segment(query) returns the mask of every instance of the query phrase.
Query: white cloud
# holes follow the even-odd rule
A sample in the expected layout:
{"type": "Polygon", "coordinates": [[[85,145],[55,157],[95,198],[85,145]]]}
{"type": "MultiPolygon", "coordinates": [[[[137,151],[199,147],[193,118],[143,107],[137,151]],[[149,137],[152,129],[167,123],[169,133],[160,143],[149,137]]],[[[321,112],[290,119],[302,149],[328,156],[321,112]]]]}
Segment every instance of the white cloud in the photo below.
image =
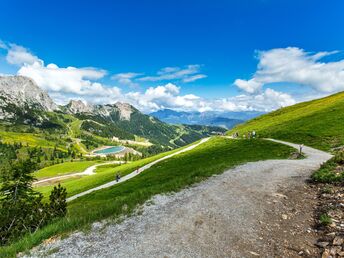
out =
{"type": "Polygon", "coordinates": [[[206,75],[202,74],[200,74],[200,70],[201,66],[196,64],[197,65],[189,65],[182,69],[183,68],[177,67],[167,67],[163,68],[157,72],[157,75],[153,76],[148,76],[139,78],[138,80],[141,81],[152,81],[150,82],[169,80],[181,80],[184,82],[190,82],[207,77],[206,75]]]}
{"type": "Polygon", "coordinates": [[[180,95],[180,88],[174,84],[168,82],[168,84],[160,86],[148,88],[144,93],[136,92],[131,92],[126,94],[125,97],[128,101],[142,110],[148,112],[160,109],[168,108],[179,109],[183,109],[194,110],[197,106],[197,102],[200,98],[192,94],[180,95]]]}
{"type": "Polygon", "coordinates": [[[8,49],[8,53],[6,57],[7,62],[11,64],[20,65],[18,66],[25,65],[32,65],[35,63],[40,63],[44,62],[37,57],[32,54],[25,48],[21,46],[19,46],[15,44],[10,44],[8,49]]]}
{"type": "MultiPolygon", "coordinates": [[[[100,104],[113,103],[117,101],[128,102],[143,111],[148,112],[166,108],[187,111],[249,111],[253,110],[268,111],[284,106],[290,105],[296,102],[290,95],[270,89],[262,90],[261,85],[265,83],[258,78],[277,77],[267,72],[278,66],[267,59],[266,55],[261,57],[260,69],[250,81],[237,80],[236,84],[250,94],[245,94],[229,98],[215,99],[206,99],[193,94],[182,94],[180,87],[172,83],[168,83],[154,87],[147,88],[144,92],[134,91],[127,93],[122,93],[119,87],[109,87],[99,82],[108,74],[105,70],[91,67],[78,68],[70,66],[68,67],[60,67],[53,63],[46,65],[43,60],[33,54],[24,47],[13,44],[8,44],[4,46],[7,52],[6,58],[9,64],[19,65],[18,74],[32,78],[42,88],[49,92],[53,99],[60,104],[64,104],[71,99],[81,99],[91,103],[100,104]]],[[[200,73],[200,65],[190,65],[184,68],[176,67],[166,67],[157,72],[156,76],[139,77],[143,74],[135,73],[123,73],[112,75],[112,79],[123,85],[135,86],[138,81],[179,80],[185,82],[190,82],[206,77],[206,75],[200,73]]],[[[321,52],[309,57],[309,62],[315,62],[320,58],[330,54],[326,52],[321,52]]]]}
{"type": "Polygon", "coordinates": [[[261,89],[261,88],[263,84],[253,79],[249,80],[236,79],[234,83],[237,87],[243,90],[248,93],[254,93],[261,89]]]}
{"type": "Polygon", "coordinates": [[[269,88],[259,94],[251,94],[247,95],[245,94],[229,98],[215,99],[205,99],[193,94],[181,95],[180,92],[180,88],[174,84],[168,83],[168,84],[160,86],[148,88],[144,93],[134,92],[127,93],[124,97],[125,100],[142,110],[146,112],[150,112],[165,108],[183,111],[198,111],[202,112],[207,111],[270,111],[282,107],[294,104],[297,102],[288,94],[279,92],[269,88]]]}
{"type": "Polygon", "coordinates": [[[264,84],[279,82],[288,82],[311,87],[318,92],[329,93],[336,92],[344,90],[344,60],[342,60],[331,62],[325,62],[321,60],[324,57],[337,53],[337,51],[312,53],[307,52],[302,49],[294,47],[290,47],[286,48],[281,48],[258,52],[258,57],[259,61],[257,70],[251,80],[244,80],[238,79],[233,83],[241,89],[249,93],[255,93],[259,92],[264,84]]]}
{"type": "Polygon", "coordinates": [[[203,74],[198,74],[196,75],[190,76],[182,79],[182,81],[188,83],[186,82],[191,82],[204,78],[208,77],[207,76],[203,74]]]}
{"type": "Polygon", "coordinates": [[[40,59],[24,47],[13,44],[5,45],[8,52],[6,58],[7,62],[14,65],[19,65],[20,67],[17,73],[19,75],[30,77],[42,88],[47,91],[60,102],[65,95],[66,99],[70,97],[81,98],[96,103],[104,103],[105,100],[110,101],[120,97],[121,95],[120,89],[116,87],[107,87],[96,81],[103,78],[108,73],[104,70],[90,67],[81,68],[71,67],[59,67],[53,63],[45,65],[43,60],[40,59]]]}
{"type": "Polygon", "coordinates": [[[133,78],[134,79],[139,76],[143,74],[139,73],[127,72],[129,73],[119,73],[112,76],[111,77],[112,80],[114,80],[123,85],[126,85],[130,87],[135,87],[139,86],[138,83],[133,82],[133,78]]]}

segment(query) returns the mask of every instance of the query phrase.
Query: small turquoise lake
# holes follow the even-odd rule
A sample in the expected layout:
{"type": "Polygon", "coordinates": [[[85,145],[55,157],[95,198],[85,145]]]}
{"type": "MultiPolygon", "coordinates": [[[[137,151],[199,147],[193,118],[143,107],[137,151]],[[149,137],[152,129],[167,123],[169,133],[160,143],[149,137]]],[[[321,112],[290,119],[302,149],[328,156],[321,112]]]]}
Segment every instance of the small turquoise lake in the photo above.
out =
{"type": "Polygon", "coordinates": [[[95,154],[106,154],[104,155],[110,154],[114,154],[122,151],[126,148],[122,146],[111,146],[113,147],[109,147],[101,150],[94,151],[95,154]]]}

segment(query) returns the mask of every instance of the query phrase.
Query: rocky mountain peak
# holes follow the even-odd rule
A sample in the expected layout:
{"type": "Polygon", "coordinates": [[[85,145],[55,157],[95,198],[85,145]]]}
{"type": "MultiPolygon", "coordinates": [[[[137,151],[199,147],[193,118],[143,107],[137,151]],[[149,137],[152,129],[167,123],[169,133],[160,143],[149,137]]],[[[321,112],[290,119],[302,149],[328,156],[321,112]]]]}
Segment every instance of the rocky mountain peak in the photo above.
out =
{"type": "Polygon", "coordinates": [[[93,107],[90,105],[80,100],[71,100],[66,106],[67,110],[71,113],[73,114],[80,113],[91,113],[93,111],[93,107]]]}
{"type": "Polygon", "coordinates": [[[0,98],[2,99],[0,107],[5,107],[9,104],[15,104],[16,106],[23,107],[27,106],[44,110],[45,111],[52,111],[58,109],[58,107],[53,101],[48,94],[48,93],[43,90],[31,79],[27,77],[21,76],[0,76],[0,98]]]}
{"type": "Polygon", "coordinates": [[[130,120],[131,114],[133,113],[134,109],[131,105],[127,103],[117,102],[115,105],[118,109],[120,116],[121,119],[126,120],[130,120]]]}

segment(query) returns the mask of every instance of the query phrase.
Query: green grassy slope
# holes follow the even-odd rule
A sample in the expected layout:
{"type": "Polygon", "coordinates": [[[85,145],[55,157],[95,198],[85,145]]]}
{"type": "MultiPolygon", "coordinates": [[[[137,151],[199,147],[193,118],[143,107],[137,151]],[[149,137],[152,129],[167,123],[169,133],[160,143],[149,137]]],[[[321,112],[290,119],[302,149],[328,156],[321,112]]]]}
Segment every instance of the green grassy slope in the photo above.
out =
{"type": "Polygon", "coordinates": [[[4,256],[13,255],[20,251],[26,250],[46,239],[54,235],[62,234],[76,229],[80,229],[95,221],[98,221],[105,218],[117,218],[123,214],[131,214],[137,206],[150,199],[153,195],[177,191],[188,186],[201,181],[215,174],[221,173],[225,170],[232,167],[249,161],[253,161],[269,159],[287,158],[293,150],[290,147],[267,141],[261,140],[238,140],[234,141],[221,137],[214,137],[214,138],[192,150],[163,161],[157,164],[130,180],[106,189],[95,192],[75,200],[68,205],[68,213],[67,217],[53,223],[24,238],[8,247],[0,248],[0,253],[4,256]]]}
{"type": "MultiPolygon", "coordinates": [[[[115,179],[115,175],[118,174],[122,177],[132,172],[138,168],[158,159],[187,147],[187,146],[167,152],[161,153],[157,155],[118,166],[103,166],[97,169],[95,175],[64,179],[65,180],[61,180],[61,185],[66,187],[68,197],[98,186],[113,180],[115,179]]],[[[41,186],[34,188],[43,194],[46,199],[49,195],[54,186],[55,185],[49,185],[45,186],[41,186]]]]}
{"type": "Polygon", "coordinates": [[[259,137],[270,137],[278,139],[285,140],[296,143],[303,143],[310,146],[324,150],[328,150],[334,147],[344,145],[344,91],[324,98],[298,104],[278,110],[251,120],[243,124],[237,126],[228,132],[229,135],[237,131],[241,136],[250,131],[255,130],[259,137]]]}
{"type": "Polygon", "coordinates": [[[97,163],[97,161],[81,161],[79,162],[67,162],[43,168],[36,172],[35,173],[35,177],[38,179],[51,177],[58,176],[65,174],[80,172],[84,171],[87,168],[97,163]]]}

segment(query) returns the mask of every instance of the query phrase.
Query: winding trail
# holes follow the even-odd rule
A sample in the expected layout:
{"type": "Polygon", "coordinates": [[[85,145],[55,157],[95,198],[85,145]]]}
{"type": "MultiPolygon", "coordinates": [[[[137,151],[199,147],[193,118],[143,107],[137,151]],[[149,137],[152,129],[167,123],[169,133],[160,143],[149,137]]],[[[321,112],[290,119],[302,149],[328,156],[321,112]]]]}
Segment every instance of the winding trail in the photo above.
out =
{"type": "MultiPolygon", "coordinates": [[[[305,146],[302,151],[306,154],[306,159],[294,160],[270,160],[247,163],[228,170],[203,182],[172,195],[157,195],[152,200],[151,205],[145,205],[141,213],[130,217],[117,224],[102,222],[94,223],[89,233],[77,232],[64,239],[54,241],[48,244],[40,246],[30,254],[35,257],[44,254],[53,257],[297,257],[300,249],[288,246],[289,241],[301,244],[309,239],[308,250],[314,244],[308,236],[307,229],[311,222],[311,212],[305,212],[307,208],[312,206],[311,199],[305,195],[305,181],[320,164],[331,158],[331,154],[305,146]]],[[[270,140],[298,148],[296,144],[270,139],[270,140]]],[[[145,169],[153,165],[149,164],[145,169]]]]}
{"type": "Polygon", "coordinates": [[[181,153],[183,153],[191,150],[203,143],[209,140],[211,138],[203,138],[201,141],[188,147],[176,152],[169,155],[163,157],[148,164],[147,164],[140,168],[127,175],[122,177],[119,181],[114,180],[94,188],[92,188],[88,190],[67,198],[67,202],[69,202],[78,198],[82,196],[86,195],[95,191],[110,187],[117,184],[124,182],[136,176],[140,173],[148,169],[154,165],[162,161],[172,157],[181,153]]]}
{"type": "Polygon", "coordinates": [[[108,165],[113,164],[122,164],[125,162],[121,161],[113,161],[109,162],[106,162],[93,165],[87,168],[82,172],[73,173],[59,176],[46,178],[39,180],[36,181],[32,184],[36,186],[41,184],[44,183],[50,182],[54,182],[57,180],[61,180],[78,176],[92,175],[95,174],[95,171],[98,166],[108,165]]]}

